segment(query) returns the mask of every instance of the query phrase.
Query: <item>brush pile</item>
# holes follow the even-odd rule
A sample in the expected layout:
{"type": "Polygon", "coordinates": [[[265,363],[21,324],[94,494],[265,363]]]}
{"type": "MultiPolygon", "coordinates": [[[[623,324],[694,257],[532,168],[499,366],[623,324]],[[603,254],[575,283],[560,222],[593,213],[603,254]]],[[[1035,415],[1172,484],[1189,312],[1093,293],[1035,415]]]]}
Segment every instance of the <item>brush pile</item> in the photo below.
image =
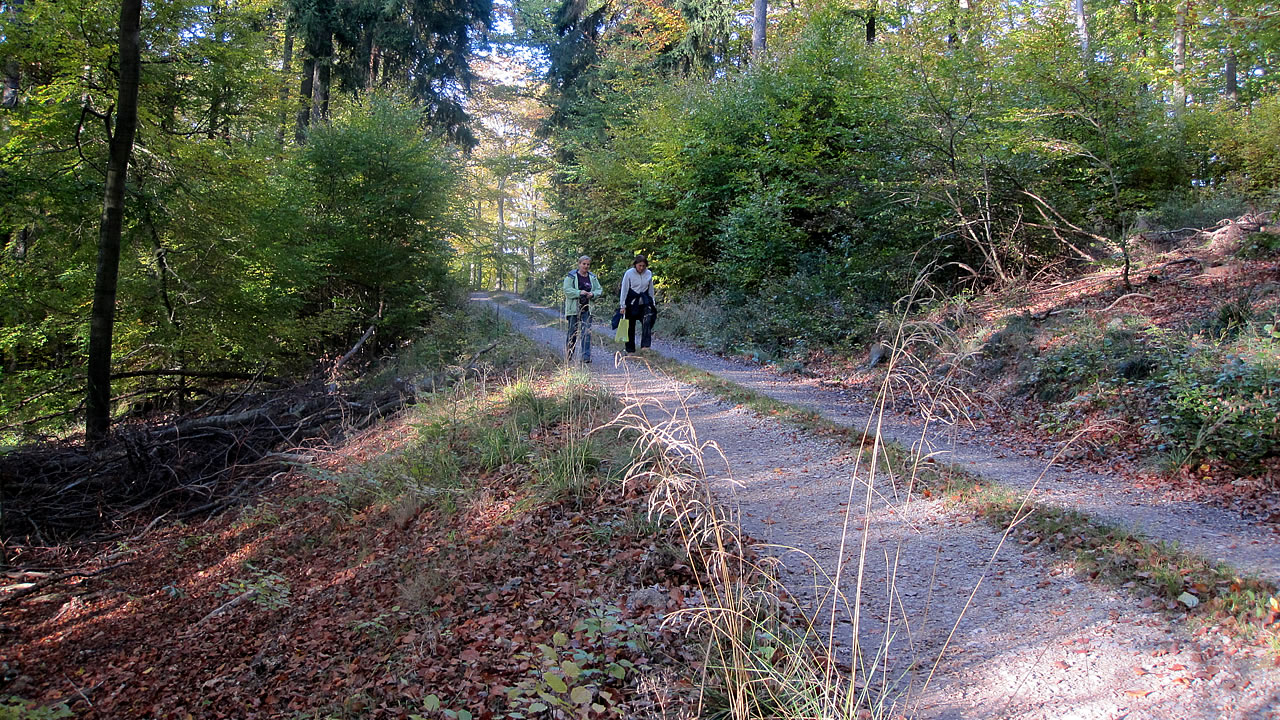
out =
{"type": "Polygon", "coordinates": [[[397,388],[366,398],[346,397],[329,384],[314,383],[247,394],[244,390],[205,403],[199,413],[117,424],[111,441],[103,450],[89,451],[76,439],[38,443],[0,456],[0,537],[4,538],[7,556],[18,547],[50,546],[70,541],[102,541],[118,538],[161,517],[175,520],[215,512],[252,496],[292,462],[306,461],[306,448],[327,444],[351,429],[358,429],[414,401],[413,393],[397,388]]]}

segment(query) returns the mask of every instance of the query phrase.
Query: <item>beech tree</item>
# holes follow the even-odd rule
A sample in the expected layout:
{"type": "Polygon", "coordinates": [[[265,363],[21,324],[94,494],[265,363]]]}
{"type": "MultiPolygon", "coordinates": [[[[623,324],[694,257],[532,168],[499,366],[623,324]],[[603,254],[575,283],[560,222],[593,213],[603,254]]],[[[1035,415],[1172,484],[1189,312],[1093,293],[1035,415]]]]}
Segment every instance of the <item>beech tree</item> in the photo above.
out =
{"type": "Polygon", "coordinates": [[[762,57],[766,51],[767,40],[766,39],[768,8],[768,0],[754,0],[753,7],[752,40],[752,46],[753,54],[758,58],[762,57]]]}
{"type": "Polygon", "coordinates": [[[99,236],[97,267],[91,312],[87,372],[86,443],[91,446],[105,443],[110,427],[112,346],[127,172],[136,130],[140,68],[140,40],[141,0],[120,0],[118,71],[119,83],[114,126],[110,135],[105,194],[99,236]]]}

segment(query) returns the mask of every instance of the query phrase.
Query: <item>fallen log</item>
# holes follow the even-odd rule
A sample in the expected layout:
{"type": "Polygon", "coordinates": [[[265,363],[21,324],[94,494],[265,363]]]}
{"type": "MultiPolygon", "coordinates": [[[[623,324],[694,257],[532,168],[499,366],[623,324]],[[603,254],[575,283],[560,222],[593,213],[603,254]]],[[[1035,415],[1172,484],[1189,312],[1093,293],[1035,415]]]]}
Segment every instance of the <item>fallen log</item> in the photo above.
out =
{"type": "Polygon", "coordinates": [[[238,413],[192,419],[184,421],[164,430],[160,435],[165,436],[208,428],[228,428],[232,426],[250,424],[267,416],[267,408],[256,408],[238,413]]]}
{"type": "Polygon", "coordinates": [[[377,326],[373,323],[364,333],[353,347],[337,361],[331,373],[335,377],[341,369],[360,349],[373,334],[377,326]]]}
{"type": "Polygon", "coordinates": [[[75,571],[57,574],[40,581],[27,584],[0,599],[0,607],[15,603],[24,598],[39,592],[51,586],[69,579],[78,578],[90,578],[99,576],[124,566],[132,564],[134,561],[126,561],[93,571],[75,571]]]}

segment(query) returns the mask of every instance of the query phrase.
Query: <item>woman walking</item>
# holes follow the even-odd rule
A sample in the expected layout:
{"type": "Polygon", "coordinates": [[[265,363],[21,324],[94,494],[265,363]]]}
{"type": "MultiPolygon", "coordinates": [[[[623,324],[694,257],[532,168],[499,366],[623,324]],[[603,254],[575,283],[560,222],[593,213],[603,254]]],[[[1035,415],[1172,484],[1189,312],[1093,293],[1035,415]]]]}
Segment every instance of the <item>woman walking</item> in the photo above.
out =
{"type": "Polygon", "coordinates": [[[591,364],[591,324],[590,301],[603,291],[596,275],[590,272],[591,258],[584,255],[579,258],[576,270],[572,271],[564,278],[563,287],[565,298],[565,313],[568,323],[568,331],[566,341],[566,360],[571,362],[580,339],[583,363],[591,364]]]}
{"type": "Polygon", "coordinates": [[[629,353],[636,352],[636,325],[640,326],[641,333],[640,348],[649,348],[651,344],[651,337],[653,325],[656,318],[656,309],[653,297],[653,274],[648,268],[647,258],[643,255],[637,255],[633,261],[633,266],[623,276],[620,294],[620,306],[626,319],[630,321],[625,349],[629,353]]]}

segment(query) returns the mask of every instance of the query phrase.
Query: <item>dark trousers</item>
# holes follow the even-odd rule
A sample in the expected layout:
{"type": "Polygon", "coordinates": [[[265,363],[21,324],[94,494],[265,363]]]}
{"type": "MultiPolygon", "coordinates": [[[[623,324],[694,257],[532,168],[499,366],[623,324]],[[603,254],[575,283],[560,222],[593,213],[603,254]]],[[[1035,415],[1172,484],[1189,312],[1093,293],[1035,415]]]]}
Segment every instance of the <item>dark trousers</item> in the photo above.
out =
{"type": "Polygon", "coordinates": [[[652,305],[647,305],[640,313],[640,318],[630,322],[628,329],[628,338],[625,344],[625,351],[630,352],[636,352],[636,333],[637,325],[640,325],[640,348],[647,348],[651,347],[652,331],[656,314],[652,305]]]}
{"type": "Polygon", "coordinates": [[[568,315],[568,332],[566,340],[566,353],[567,359],[572,360],[576,346],[581,342],[583,360],[589,362],[591,358],[591,316],[589,308],[581,310],[577,315],[568,315]]]}

